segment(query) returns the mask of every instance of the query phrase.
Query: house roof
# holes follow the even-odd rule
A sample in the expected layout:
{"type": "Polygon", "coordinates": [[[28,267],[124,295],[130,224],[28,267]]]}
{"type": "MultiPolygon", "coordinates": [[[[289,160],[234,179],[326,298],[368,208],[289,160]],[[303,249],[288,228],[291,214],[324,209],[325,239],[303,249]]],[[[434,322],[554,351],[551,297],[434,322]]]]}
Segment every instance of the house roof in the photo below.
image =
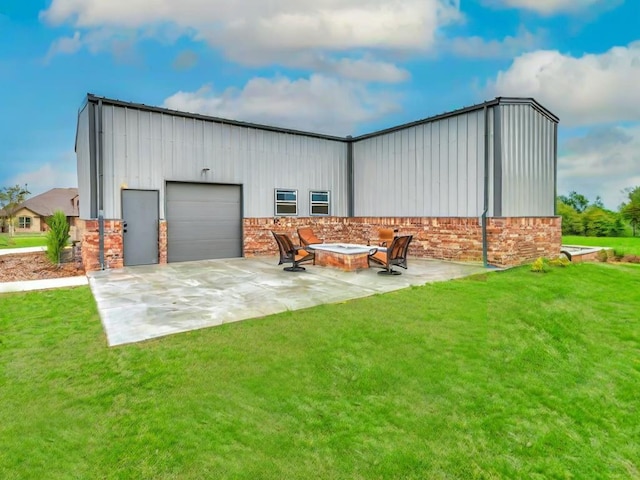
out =
{"type": "Polygon", "coordinates": [[[19,208],[26,208],[38,215],[46,217],[52,215],[55,211],[60,210],[64,212],[67,217],[79,216],[78,205],[78,188],[55,188],[48,191],[30,198],[21,204],[19,208]]]}

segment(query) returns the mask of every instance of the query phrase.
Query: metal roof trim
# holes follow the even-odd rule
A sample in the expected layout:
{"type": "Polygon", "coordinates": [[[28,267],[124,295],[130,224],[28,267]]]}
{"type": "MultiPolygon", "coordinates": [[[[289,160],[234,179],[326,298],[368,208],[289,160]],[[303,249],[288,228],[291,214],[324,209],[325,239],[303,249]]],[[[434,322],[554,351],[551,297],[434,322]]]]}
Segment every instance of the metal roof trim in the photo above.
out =
{"type": "Polygon", "coordinates": [[[305,131],[254,123],[228,119],[195,113],[174,110],[162,107],[150,106],[145,104],[129,102],[99,96],[89,93],[87,96],[87,101],[96,103],[101,99],[104,105],[112,105],[165,114],[190,118],[217,123],[281,133],[317,138],[348,143],[349,139],[342,137],[305,131]]]}
{"type": "Polygon", "coordinates": [[[533,98],[529,97],[497,97],[491,100],[432,116],[354,137],[349,135],[342,137],[306,131],[228,119],[200,114],[175,110],[138,103],[123,101],[99,96],[89,93],[86,98],[86,103],[92,102],[96,103],[102,99],[103,104],[154,112],[190,118],[217,123],[275,132],[323,139],[348,143],[353,143],[370,138],[428,123],[483,109],[492,106],[515,104],[524,104],[529,105],[555,123],[559,123],[559,118],[533,98]]]}

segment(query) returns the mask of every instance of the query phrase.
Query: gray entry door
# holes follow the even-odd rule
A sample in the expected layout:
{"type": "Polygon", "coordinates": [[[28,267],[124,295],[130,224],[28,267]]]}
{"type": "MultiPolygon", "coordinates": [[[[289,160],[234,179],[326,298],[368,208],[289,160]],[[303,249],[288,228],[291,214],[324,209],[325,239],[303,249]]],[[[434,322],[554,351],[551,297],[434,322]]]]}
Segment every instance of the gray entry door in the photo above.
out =
{"type": "Polygon", "coordinates": [[[242,257],[242,226],[241,185],[231,185],[168,182],[166,192],[167,243],[167,262],[242,257]]]}
{"type": "Polygon", "coordinates": [[[124,266],[158,264],[158,237],[159,215],[159,192],[144,190],[122,190],[123,234],[124,266]]]}

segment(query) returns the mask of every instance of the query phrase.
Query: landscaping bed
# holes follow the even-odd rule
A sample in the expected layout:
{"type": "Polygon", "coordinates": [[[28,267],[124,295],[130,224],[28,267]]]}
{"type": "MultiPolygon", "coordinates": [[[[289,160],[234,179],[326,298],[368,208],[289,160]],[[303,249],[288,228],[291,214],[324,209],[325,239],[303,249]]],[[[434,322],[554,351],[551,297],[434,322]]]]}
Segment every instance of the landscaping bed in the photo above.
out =
{"type": "Polygon", "coordinates": [[[27,253],[0,255],[0,282],[7,282],[49,279],[85,275],[85,270],[74,262],[63,263],[59,266],[51,263],[44,252],[35,252],[31,253],[27,253]]]}

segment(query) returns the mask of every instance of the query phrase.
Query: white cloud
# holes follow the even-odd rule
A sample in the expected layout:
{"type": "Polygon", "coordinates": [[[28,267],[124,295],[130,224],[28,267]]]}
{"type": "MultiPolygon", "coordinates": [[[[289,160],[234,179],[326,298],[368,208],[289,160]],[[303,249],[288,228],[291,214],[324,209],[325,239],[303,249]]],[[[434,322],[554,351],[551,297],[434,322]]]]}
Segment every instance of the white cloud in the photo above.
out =
{"type": "Polygon", "coordinates": [[[558,193],[567,195],[571,190],[586,195],[592,202],[598,195],[602,198],[606,207],[615,210],[626,197],[621,192],[624,188],[640,186],[640,124],[629,127],[614,126],[594,129],[582,136],[569,139],[562,145],[558,161],[558,193]]]}
{"type": "Polygon", "coordinates": [[[640,82],[640,42],[635,42],[626,47],[615,47],[602,54],[586,54],[578,58],[552,51],[543,50],[524,54],[516,58],[508,70],[499,72],[495,81],[489,83],[487,89],[490,95],[505,96],[532,96],[560,117],[562,125],[591,125],[600,123],[626,121],[640,121],[640,90],[637,86],[640,82]]]}
{"type": "Polygon", "coordinates": [[[146,35],[166,35],[167,28],[175,35],[187,35],[196,40],[202,40],[223,51],[230,58],[239,63],[268,64],[273,60],[310,50],[337,53],[353,49],[383,51],[427,50],[435,44],[438,28],[461,19],[460,0],[353,0],[276,0],[260,2],[253,0],[184,0],[177,2],[170,0],[109,0],[53,0],[49,8],[41,12],[41,19],[53,25],[68,24],[85,31],[106,31],[131,30],[144,31],[146,35]]]}
{"type": "Polygon", "coordinates": [[[53,57],[60,54],[73,54],[77,52],[82,48],[83,44],[81,40],[81,35],[79,31],[76,31],[72,37],[63,37],[58,39],[54,41],[50,47],[46,57],[47,62],[53,57]]]}
{"type": "Polygon", "coordinates": [[[178,92],[165,100],[164,106],[171,109],[211,115],[231,119],[247,121],[343,136],[354,132],[355,126],[360,123],[374,120],[398,109],[399,105],[393,95],[383,92],[373,92],[356,82],[344,81],[320,75],[312,75],[311,77],[292,80],[284,77],[251,79],[241,90],[230,88],[220,93],[214,92],[210,86],[205,86],[194,92],[178,92]]]}
{"type": "Polygon", "coordinates": [[[511,58],[525,51],[533,49],[541,44],[544,36],[542,32],[534,34],[523,28],[522,27],[516,36],[507,36],[500,40],[488,40],[478,36],[468,37],[458,37],[448,40],[442,42],[442,48],[460,57],[479,58],[511,58]]]}
{"type": "Polygon", "coordinates": [[[366,54],[361,58],[344,58],[336,59],[318,52],[307,51],[284,57],[279,60],[280,64],[291,67],[308,69],[313,72],[338,76],[346,79],[367,82],[396,83],[405,81],[411,77],[410,73],[392,63],[378,60],[366,54]]]}
{"type": "Polygon", "coordinates": [[[513,8],[529,10],[536,12],[543,15],[550,15],[558,13],[573,13],[581,11],[587,11],[597,6],[610,7],[621,2],[617,0],[486,0],[489,5],[506,8],[513,8]]]}
{"type": "Polygon", "coordinates": [[[54,188],[58,188],[77,187],[76,158],[74,152],[63,152],[55,162],[49,162],[40,164],[37,170],[28,172],[22,172],[17,174],[12,178],[7,181],[7,185],[22,185],[27,184],[31,196],[39,194],[54,188]]]}

